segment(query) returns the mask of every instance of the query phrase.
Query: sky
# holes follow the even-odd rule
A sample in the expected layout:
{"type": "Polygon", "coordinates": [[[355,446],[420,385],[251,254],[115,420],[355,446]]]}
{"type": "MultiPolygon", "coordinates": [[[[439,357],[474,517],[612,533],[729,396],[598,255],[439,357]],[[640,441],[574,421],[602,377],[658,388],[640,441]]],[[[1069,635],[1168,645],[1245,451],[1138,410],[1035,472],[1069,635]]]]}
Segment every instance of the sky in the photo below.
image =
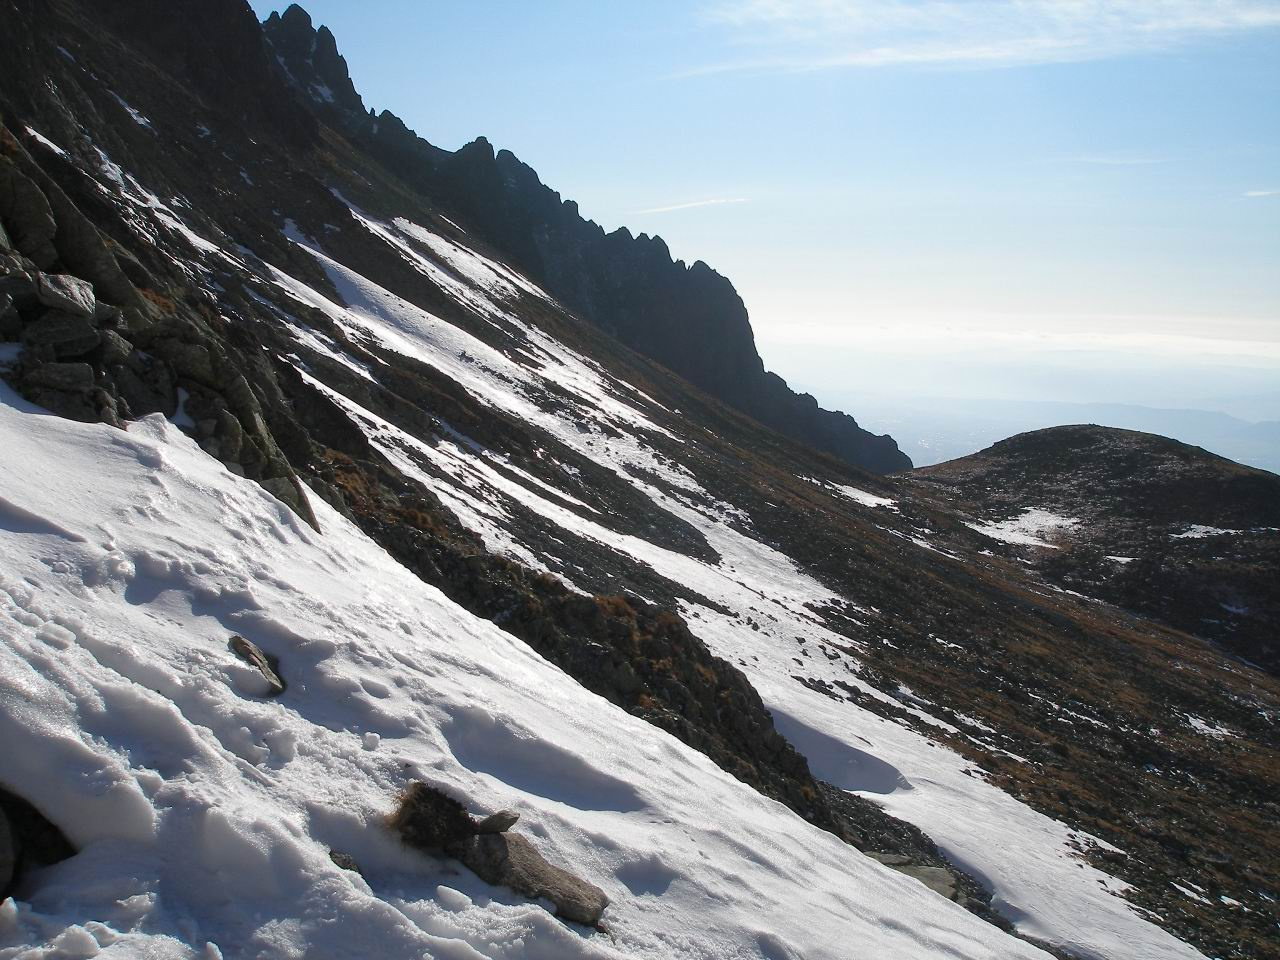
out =
{"type": "MultiPolygon", "coordinates": [[[[1253,420],[1280,409],[1280,0],[697,0],[632,2],[457,0],[310,0],[305,9],[334,32],[367,105],[392,110],[427,140],[451,150],[480,135],[511,150],[602,226],[662,235],[677,258],[704,260],[731,279],[748,307],[765,364],[831,406],[849,405],[860,395],[956,396],[1208,406],[1216,399],[1268,395],[1253,420]]],[[[253,0],[261,17],[284,5],[253,0]]]]}

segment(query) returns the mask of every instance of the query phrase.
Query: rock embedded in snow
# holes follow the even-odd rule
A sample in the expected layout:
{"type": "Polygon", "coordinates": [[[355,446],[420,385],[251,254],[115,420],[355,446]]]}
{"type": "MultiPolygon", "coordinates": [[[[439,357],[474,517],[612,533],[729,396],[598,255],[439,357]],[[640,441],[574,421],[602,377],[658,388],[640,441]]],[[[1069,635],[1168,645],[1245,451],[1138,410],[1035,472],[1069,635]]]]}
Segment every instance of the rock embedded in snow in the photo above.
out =
{"type": "Polygon", "coordinates": [[[591,926],[598,923],[609,900],[601,889],[546,861],[529,840],[520,834],[508,833],[479,834],[464,842],[454,853],[467,866],[487,883],[504,886],[531,898],[550,900],[555,907],[557,915],[565,919],[591,926]]]}
{"type": "Polygon", "coordinates": [[[86,281],[70,275],[38,273],[36,279],[36,296],[41,303],[55,310],[59,310],[76,317],[84,318],[93,317],[96,301],[92,285],[86,281]]]}
{"type": "Polygon", "coordinates": [[[338,851],[330,850],[329,853],[330,860],[341,869],[362,875],[362,872],[356,860],[349,854],[338,851]]]}
{"type": "Polygon", "coordinates": [[[277,662],[261,650],[257,645],[238,635],[233,635],[228,644],[230,649],[259,671],[268,684],[268,692],[264,695],[273,697],[282,694],[286,687],[279,675],[277,662]]]}
{"type": "Polygon", "coordinates": [[[475,827],[477,834],[496,834],[506,832],[518,822],[520,816],[518,812],[505,809],[496,812],[483,819],[475,827]]]}

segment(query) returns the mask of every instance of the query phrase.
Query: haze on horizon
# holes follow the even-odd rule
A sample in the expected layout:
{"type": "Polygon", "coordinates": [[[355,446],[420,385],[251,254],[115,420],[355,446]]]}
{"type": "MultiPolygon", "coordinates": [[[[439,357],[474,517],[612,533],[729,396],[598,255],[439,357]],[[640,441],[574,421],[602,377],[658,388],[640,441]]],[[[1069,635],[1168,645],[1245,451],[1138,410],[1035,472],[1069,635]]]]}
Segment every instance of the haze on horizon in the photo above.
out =
{"type": "MultiPolygon", "coordinates": [[[[1221,411],[1246,420],[1280,420],[1280,3],[1275,0],[1072,0],[915,0],[663,0],[638,6],[569,0],[535,4],[312,0],[303,7],[334,32],[368,107],[391,109],[431,142],[452,150],[482,134],[531,164],[545,181],[603,226],[661,235],[678,258],[705,260],[732,281],[746,302],[766,366],[875,429],[889,429],[895,407],[942,397],[1040,403],[1069,402],[1221,411]]],[[[260,17],[287,4],[252,0],[260,17]]]]}

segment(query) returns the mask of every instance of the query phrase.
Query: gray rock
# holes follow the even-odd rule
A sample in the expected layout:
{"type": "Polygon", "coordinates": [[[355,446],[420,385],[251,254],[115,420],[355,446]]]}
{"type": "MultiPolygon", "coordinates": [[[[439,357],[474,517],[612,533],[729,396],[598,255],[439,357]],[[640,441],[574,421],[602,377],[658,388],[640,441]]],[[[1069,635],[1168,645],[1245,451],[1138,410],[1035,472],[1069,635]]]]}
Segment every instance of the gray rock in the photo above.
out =
{"type": "Polygon", "coordinates": [[[22,341],[39,352],[42,347],[48,350],[57,358],[76,357],[84,354],[95,348],[100,343],[100,335],[86,319],[56,310],[50,310],[38,320],[27,325],[22,332],[22,341]]]}
{"type": "Polygon", "coordinates": [[[120,326],[123,321],[123,313],[120,308],[98,300],[94,309],[93,322],[98,326],[104,328],[114,328],[120,326]]]}
{"type": "Polygon", "coordinates": [[[950,900],[958,900],[958,887],[954,874],[944,868],[928,866],[907,866],[894,866],[898,872],[918,880],[931,890],[950,900]]]}
{"type": "Polygon", "coordinates": [[[4,895],[11,883],[16,872],[18,853],[6,813],[0,806],[0,896],[4,895]]]}
{"type": "Polygon", "coordinates": [[[349,854],[337,851],[329,850],[329,856],[332,862],[337,866],[342,869],[362,875],[362,872],[356,860],[349,854]]]}
{"type": "Polygon", "coordinates": [[[95,384],[93,369],[88,363],[46,363],[29,370],[24,378],[24,384],[32,388],[40,388],[71,393],[87,394],[93,391],[95,384]]]}
{"type": "Polygon", "coordinates": [[[278,696],[285,691],[285,685],[277,671],[278,667],[274,659],[261,650],[257,645],[238,635],[233,635],[228,644],[230,649],[244,660],[259,670],[268,683],[269,689],[268,696],[278,696]]]}
{"type": "Polygon", "coordinates": [[[478,822],[475,829],[478,834],[493,834],[504,833],[516,824],[520,817],[519,813],[508,809],[504,809],[496,812],[478,822]]]}
{"type": "Polygon", "coordinates": [[[0,155],[0,219],[4,224],[13,247],[28,257],[39,266],[51,266],[58,258],[52,241],[58,229],[48,200],[43,191],[8,158],[0,155]]]}
{"type": "Polygon", "coordinates": [[[105,330],[100,333],[102,352],[102,363],[107,366],[113,366],[124,363],[133,351],[133,345],[123,337],[111,330],[105,330]]]}
{"type": "Polygon", "coordinates": [[[487,883],[504,886],[528,897],[548,900],[554,905],[557,915],[567,920],[593,926],[599,922],[609,900],[604,892],[597,887],[546,861],[527,838],[515,833],[492,833],[473,836],[449,851],[487,883]]]}
{"type": "Polygon", "coordinates": [[[0,224],[0,253],[8,253],[12,251],[13,247],[11,242],[2,224],[0,224]]]}
{"type": "Polygon", "coordinates": [[[36,278],[36,293],[38,300],[46,306],[77,317],[90,318],[94,315],[96,300],[92,285],[88,282],[67,274],[55,274],[39,273],[36,278]]]}
{"type": "Polygon", "coordinates": [[[13,271],[0,276],[0,292],[9,296],[15,308],[23,312],[39,308],[39,303],[36,297],[36,285],[34,279],[23,271],[13,271]]]}

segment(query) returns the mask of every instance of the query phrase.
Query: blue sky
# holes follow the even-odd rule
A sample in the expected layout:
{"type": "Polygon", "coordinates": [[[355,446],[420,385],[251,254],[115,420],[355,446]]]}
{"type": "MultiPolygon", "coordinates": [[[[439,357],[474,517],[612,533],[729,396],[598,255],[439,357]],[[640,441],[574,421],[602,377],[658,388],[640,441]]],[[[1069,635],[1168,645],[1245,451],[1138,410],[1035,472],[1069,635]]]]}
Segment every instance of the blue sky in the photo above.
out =
{"type": "MultiPolygon", "coordinates": [[[[731,279],[745,299],[767,364],[832,403],[849,393],[853,369],[866,391],[1059,398],[1072,376],[1038,379],[1025,373],[1042,363],[1075,369],[1081,396],[1152,403],[1280,387],[1280,0],[964,0],[708,0],[704,2],[435,2],[431,0],[313,0],[304,7],[333,30],[368,106],[392,109],[429,141],[452,149],[480,134],[512,150],[598,223],[663,235],[676,257],[705,260],[731,279]],[[1022,373],[1001,381],[1001,360],[1022,373]]],[[[261,16],[284,5],[254,2],[261,16]]]]}

